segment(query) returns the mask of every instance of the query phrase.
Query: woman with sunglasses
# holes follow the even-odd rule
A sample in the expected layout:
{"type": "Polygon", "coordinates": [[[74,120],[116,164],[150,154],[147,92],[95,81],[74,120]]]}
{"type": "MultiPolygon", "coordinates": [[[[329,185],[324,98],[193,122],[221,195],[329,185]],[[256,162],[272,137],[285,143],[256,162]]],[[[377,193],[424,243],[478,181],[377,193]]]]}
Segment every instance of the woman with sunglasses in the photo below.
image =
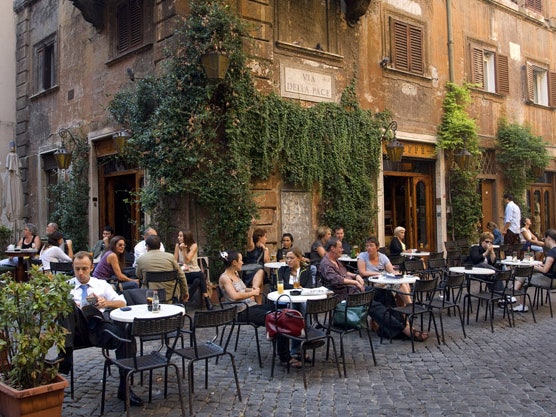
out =
{"type": "Polygon", "coordinates": [[[493,244],[494,237],[492,233],[488,232],[484,232],[480,234],[479,244],[471,247],[470,253],[466,260],[466,264],[472,264],[473,266],[485,268],[496,269],[494,266],[496,262],[496,255],[494,251],[493,244]]]}

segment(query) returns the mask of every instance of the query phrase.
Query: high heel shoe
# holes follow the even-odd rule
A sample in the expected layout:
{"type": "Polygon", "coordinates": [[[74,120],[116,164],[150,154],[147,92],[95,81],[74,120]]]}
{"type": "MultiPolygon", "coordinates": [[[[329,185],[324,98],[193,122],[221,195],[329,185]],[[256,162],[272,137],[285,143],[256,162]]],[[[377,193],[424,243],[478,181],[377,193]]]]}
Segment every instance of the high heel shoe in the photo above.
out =
{"type": "Polygon", "coordinates": [[[204,297],[204,299],[205,305],[207,310],[213,310],[213,305],[209,297],[207,296],[208,297],[204,297]]]}

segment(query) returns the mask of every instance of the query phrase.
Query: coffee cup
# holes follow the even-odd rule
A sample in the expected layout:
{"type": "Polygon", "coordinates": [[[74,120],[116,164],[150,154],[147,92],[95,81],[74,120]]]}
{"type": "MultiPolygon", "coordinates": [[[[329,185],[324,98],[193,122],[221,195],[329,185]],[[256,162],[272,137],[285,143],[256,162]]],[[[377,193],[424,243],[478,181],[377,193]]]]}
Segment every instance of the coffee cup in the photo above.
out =
{"type": "Polygon", "coordinates": [[[11,244],[9,246],[8,244],[7,250],[9,251],[13,251],[15,249],[15,245],[11,244]]]}

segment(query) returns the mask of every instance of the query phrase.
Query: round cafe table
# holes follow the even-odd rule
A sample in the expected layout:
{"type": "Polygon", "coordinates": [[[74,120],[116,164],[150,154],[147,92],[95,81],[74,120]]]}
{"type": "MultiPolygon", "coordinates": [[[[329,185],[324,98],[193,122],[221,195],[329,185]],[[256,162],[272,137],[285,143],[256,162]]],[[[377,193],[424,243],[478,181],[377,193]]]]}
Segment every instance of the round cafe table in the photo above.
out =
{"type": "Polygon", "coordinates": [[[185,314],[185,309],[183,306],[171,304],[160,304],[160,311],[156,313],[148,311],[147,304],[140,304],[136,305],[130,306],[131,310],[125,311],[120,308],[110,311],[110,318],[115,321],[123,323],[132,323],[135,318],[150,319],[155,319],[163,317],[168,317],[180,313],[185,314]]]}
{"type": "Polygon", "coordinates": [[[487,268],[473,267],[469,269],[465,267],[460,266],[458,267],[451,267],[450,266],[449,271],[457,273],[462,273],[466,275],[491,275],[495,274],[496,271],[492,269],[487,268]]]}
{"type": "Polygon", "coordinates": [[[279,261],[275,261],[273,262],[268,262],[264,264],[265,269],[266,268],[273,269],[278,269],[283,266],[285,266],[288,264],[284,261],[285,262],[279,261]]]}
{"type": "MultiPolygon", "coordinates": [[[[289,295],[292,303],[305,303],[309,300],[316,300],[323,299],[327,298],[331,291],[325,289],[318,288],[314,289],[303,289],[301,295],[292,295],[289,293],[293,290],[284,290],[283,294],[279,294],[278,291],[274,291],[267,294],[267,299],[273,302],[277,300],[279,296],[284,295],[289,295]]],[[[284,297],[285,302],[287,302],[289,298],[284,297]]]]}
{"type": "Polygon", "coordinates": [[[423,252],[403,252],[400,254],[401,256],[410,257],[423,257],[430,256],[430,252],[426,252],[422,251],[423,252]]]}
{"type": "Polygon", "coordinates": [[[17,257],[18,261],[16,267],[16,271],[15,277],[17,282],[28,281],[27,272],[27,263],[25,262],[25,258],[32,258],[37,253],[37,249],[22,249],[20,250],[6,250],[5,253],[8,256],[13,257],[17,257]]]}
{"type": "Polygon", "coordinates": [[[388,285],[413,284],[418,280],[419,280],[419,276],[409,275],[397,275],[394,277],[389,277],[385,275],[376,276],[368,277],[368,282],[372,285],[381,285],[379,284],[388,285]]]}

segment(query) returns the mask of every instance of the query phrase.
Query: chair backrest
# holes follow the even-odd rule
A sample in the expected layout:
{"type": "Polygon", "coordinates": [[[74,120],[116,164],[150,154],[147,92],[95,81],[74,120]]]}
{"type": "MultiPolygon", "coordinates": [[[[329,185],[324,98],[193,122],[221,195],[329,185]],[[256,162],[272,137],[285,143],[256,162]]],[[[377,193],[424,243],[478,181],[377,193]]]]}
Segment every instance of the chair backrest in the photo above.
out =
{"type": "Polygon", "coordinates": [[[527,282],[528,283],[533,273],[533,266],[518,266],[513,269],[513,277],[511,278],[515,279],[517,277],[521,277],[526,278],[527,282]]]}
{"type": "Polygon", "coordinates": [[[431,260],[440,259],[444,259],[444,252],[440,251],[442,252],[431,252],[428,259],[431,260]]]}
{"type": "Polygon", "coordinates": [[[195,312],[193,319],[193,328],[200,328],[217,327],[235,323],[234,322],[237,314],[237,306],[228,306],[224,308],[220,309],[209,310],[203,311],[200,310],[195,312]]]}
{"type": "Polygon", "coordinates": [[[402,266],[405,260],[405,257],[401,255],[392,255],[388,256],[389,259],[391,264],[393,265],[402,266]]]}
{"type": "Polygon", "coordinates": [[[53,274],[60,273],[70,276],[74,275],[73,267],[73,263],[71,262],[50,262],[50,269],[53,274]]]}
{"type": "Polygon", "coordinates": [[[414,304],[429,304],[434,297],[435,291],[436,293],[438,280],[435,276],[431,279],[427,280],[417,280],[414,285],[413,292],[413,300],[414,304]]]}
{"type": "Polygon", "coordinates": [[[464,285],[465,281],[465,274],[461,273],[458,273],[450,272],[446,277],[444,285],[448,288],[454,288],[461,287],[464,285]]]}
{"type": "Polygon", "coordinates": [[[143,337],[160,335],[162,337],[167,334],[173,332],[179,332],[183,324],[183,319],[184,317],[182,313],[178,313],[171,316],[156,318],[148,317],[150,318],[135,318],[132,324],[131,331],[131,335],[134,337],[143,337]]]}
{"type": "MultiPolygon", "coordinates": [[[[494,281],[506,282],[505,283],[505,289],[507,286],[508,282],[512,277],[513,271],[511,270],[498,270],[494,275],[492,279],[494,281]]],[[[495,285],[492,286],[492,287],[494,291],[499,291],[495,285]]]]}
{"type": "Polygon", "coordinates": [[[507,244],[501,244],[499,250],[499,255],[500,259],[503,259],[508,256],[511,256],[511,245],[507,244]]]}
{"type": "Polygon", "coordinates": [[[425,271],[425,268],[423,263],[421,259],[413,260],[408,259],[404,261],[404,268],[405,272],[409,273],[425,271]]]}
{"type": "Polygon", "coordinates": [[[324,299],[314,300],[308,300],[306,304],[306,315],[314,315],[323,313],[327,313],[334,310],[336,306],[339,302],[339,298],[337,296],[333,296],[324,299]]]}
{"type": "Polygon", "coordinates": [[[447,265],[450,267],[456,266],[460,266],[461,264],[461,251],[458,249],[449,249],[447,250],[446,259],[447,265]]]}
{"type": "Polygon", "coordinates": [[[348,294],[346,298],[346,307],[354,307],[361,306],[370,305],[370,304],[374,298],[374,292],[373,290],[365,292],[352,294],[348,294]]]}
{"type": "Polygon", "coordinates": [[[446,268],[446,261],[442,258],[438,259],[429,259],[428,262],[428,266],[429,270],[433,270],[444,269],[446,268]]]}
{"type": "Polygon", "coordinates": [[[467,241],[468,240],[464,238],[462,239],[458,239],[455,241],[456,247],[461,249],[462,248],[469,248],[469,242],[467,241]]]}
{"type": "Polygon", "coordinates": [[[445,241],[444,244],[447,251],[456,250],[457,248],[457,242],[455,241],[445,241]]]}
{"type": "MultiPolygon", "coordinates": [[[[147,288],[151,288],[151,283],[159,283],[157,284],[172,282],[173,280],[173,285],[171,293],[171,297],[162,298],[158,297],[162,300],[164,300],[167,302],[172,302],[176,301],[176,291],[178,284],[178,270],[171,270],[169,271],[146,271],[145,276],[147,288]]],[[[153,286],[154,289],[159,289],[159,286],[153,286]]]]}

